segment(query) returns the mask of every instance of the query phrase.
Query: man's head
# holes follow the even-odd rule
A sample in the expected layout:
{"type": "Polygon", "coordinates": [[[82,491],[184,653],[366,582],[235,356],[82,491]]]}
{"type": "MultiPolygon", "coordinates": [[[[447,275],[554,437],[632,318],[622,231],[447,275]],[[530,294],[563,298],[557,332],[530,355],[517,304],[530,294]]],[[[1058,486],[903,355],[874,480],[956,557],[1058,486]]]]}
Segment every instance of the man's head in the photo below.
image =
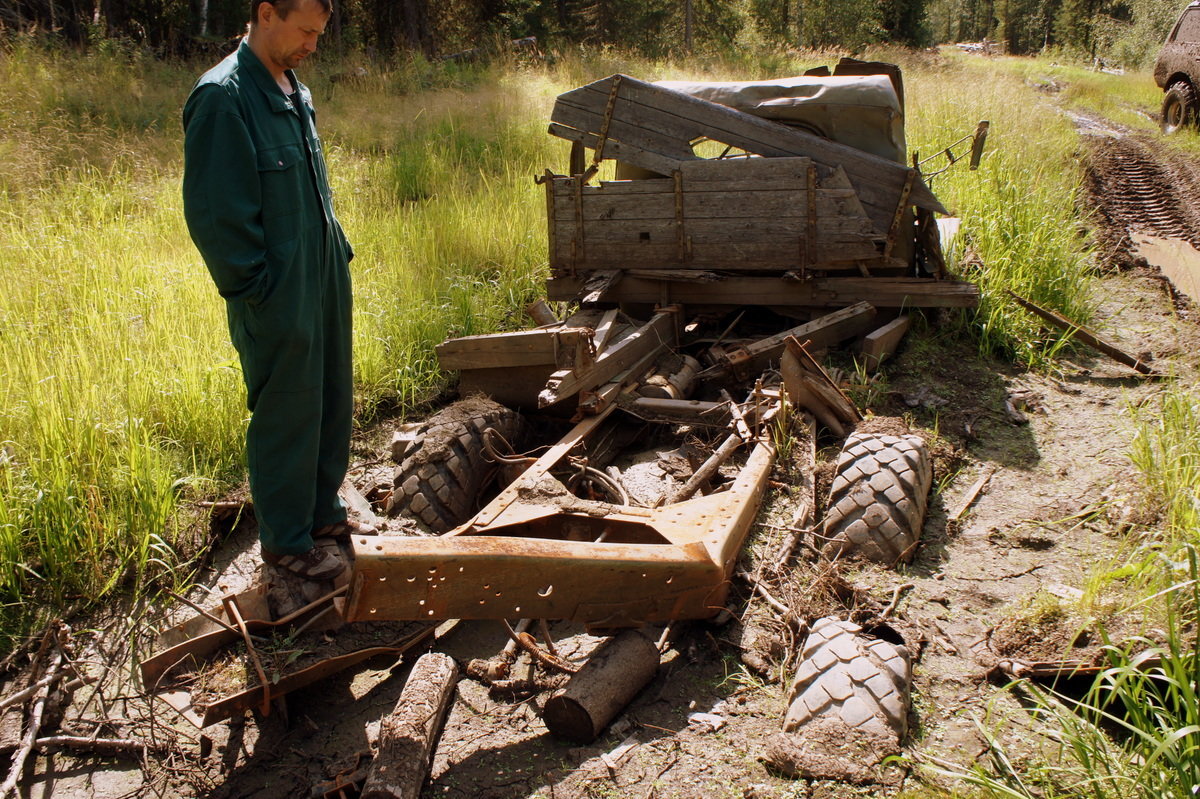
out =
{"type": "MultiPolygon", "coordinates": [[[[304,0],[250,0],[250,23],[252,27],[257,24],[260,5],[272,5],[275,12],[285,19],[293,9],[301,4],[304,0]]],[[[317,4],[321,6],[327,15],[332,13],[332,0],[316,0],[317,4]]]]}
{"type": "Polygon", "coordinates": [[[317,39],[323,32],[331,14],[331,0],[252,0],[251,8],[250,45],[271,73],[278,78],[287,69],[294,69],[309,55],[317,50],[317,39]]]}

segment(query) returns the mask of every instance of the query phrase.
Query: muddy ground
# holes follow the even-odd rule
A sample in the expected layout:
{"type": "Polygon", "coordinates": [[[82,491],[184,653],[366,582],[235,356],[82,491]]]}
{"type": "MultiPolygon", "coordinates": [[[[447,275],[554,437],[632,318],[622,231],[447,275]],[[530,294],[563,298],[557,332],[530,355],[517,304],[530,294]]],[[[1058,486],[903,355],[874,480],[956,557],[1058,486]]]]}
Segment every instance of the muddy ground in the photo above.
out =
{"type": "MultiPolygon", "coordinates": [[[[794,608],[787,620],[736,582],[725,622],[677,625],[658,675],[596,743],[581,746],[553,739],[538,716],[549,694],[493,695],[475,678],[462,679],[436,754],[426,797],[761,797],[885,795],[913,783],[901,769],[868,786],[784,777],[763,764],[764,741],[781,726],[787,688],[780,678],[796,668],[796,622],[830,614],[870,622],[901,592],[892,621],[914,654],[914,683],[905,752],[968,762],[985,751],[975,720],[1002,717],[1000,740],[1022,751],[1030,723],[996,667],[1003,660],[1096,659],[1099,622],[1116,637],[1137,632],[1135,620],[1114,616],[1102,598],[1081,611],[1076,600],[1090,575],[1128,539],[1154,526],[1141,507],[1129,459],[1130,408],[1153,402],[1165,382],[1135,378],[1129,369],[1082,350],[1064,360],[1057,375],[1034,375],[979,357],[967,343],[939,333],[939,314],[929,314],[893,360],[858,394],[873,416],[895,419],[928,436],[934,453],[934,487],[921,541],[911,564],[894,570],[858,564],[822,565],[805,549],[771,590],[794,608]],[[755,628],[779,644],[746,651],[755,628]],[[720,717],[719,727],[688,722],[696,711],[720,717]],[[969,490],[990,475],[970,508],[958,515],[969,490]]],[[[356,772],[368,763],[381,718],[391,710],[405,682],[407,663],[379,657],[290,694],[286,712],[252,713],[198,732],[167,708],[146,703],[121,660],[133,639],[144,647],[147,628],[113,618],[94,622],[119,633],[79,636],[85,662],[102,681],[78,691],[62,725],[68,731],[150,739],[164,748],[142,760],[40,756],[23,795],[66,797],[170,796],[305,797],[335,777],[356,772]]],[[[1194,381],[1200,344],[1188,302],[1130,250],[1129,235],[1135,231],[1200,241],[1200,223],[1191,201],[1200,186],[1200,166],[1166,153],[1154,136],[1135,135],[1094,119],[1080,119],[1080,154],[1089,162],[1089,205],[1098,209],[1101,276],[1095,329],[1129,353],[1153,353],[1155,369],[1194,381]]],[[[237,590],[254,579],[258,561],[251,524],[220,517],[214,523],[224,539],[205,579],[219,591],[237,590]]],[[[796,507],[787,463],[779,466],[743,564],[751,572],[780,542],[796,507]]],[[[508,637],[495,622],[466,622],[447,632],[435,646],[465,664],[500,652],[508,637]]],[[[357,441],[358,482],[388,469],[388,425],[357,441]]],[[[552,628],[564,656],[573,657],[598,641],[559,623],[552,628]]],[[[820,458],[831,462],[841,442],[822,437],[820,458]]]]}

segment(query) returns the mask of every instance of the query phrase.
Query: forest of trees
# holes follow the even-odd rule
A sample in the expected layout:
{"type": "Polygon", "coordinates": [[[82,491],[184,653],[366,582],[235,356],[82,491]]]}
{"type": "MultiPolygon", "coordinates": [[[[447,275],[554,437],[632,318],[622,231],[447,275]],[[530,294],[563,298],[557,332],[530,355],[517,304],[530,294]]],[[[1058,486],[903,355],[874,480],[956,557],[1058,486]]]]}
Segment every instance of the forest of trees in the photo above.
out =
{"type": "MultiPolygon", "coordinates": [[[[678,52],[716,50],[757,44],[804,48],[836,46],[855,49],[880,41],[920,47],[949,42],[990,40],[1012,54],[1029,54],[1051,48],[1070,55],[1138,67],[1151,58],[1186,0],[1164,0],[338,0],[329,38],[340,47],[359,48],[384,56],[412,50],[435,57],[499,39],[535,36],[546,46],[580,43],[628,47],[652,56],[678,52]]],[[[247,20],[249,0],[0,0],[0,31],[42,31],[79,45],[114,36],[165,54],[183,55],[239,34],[247,20]]]]}

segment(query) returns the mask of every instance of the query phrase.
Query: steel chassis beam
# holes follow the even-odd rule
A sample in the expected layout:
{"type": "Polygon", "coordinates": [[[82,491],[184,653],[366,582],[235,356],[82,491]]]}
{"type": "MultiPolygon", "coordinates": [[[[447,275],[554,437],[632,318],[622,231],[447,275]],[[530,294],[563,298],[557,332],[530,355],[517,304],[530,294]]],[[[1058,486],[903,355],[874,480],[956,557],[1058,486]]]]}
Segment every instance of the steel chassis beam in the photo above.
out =
{"type": "Polygon", "coordinates": [[[360,537],[353,538],[354,571],[344,613],[346,621],[532,618],[569,619],[597,627],[628,627],[650,622],[710,617],[723,607],[734,563],[757,511],[776,452],[768,436],[756,437],[746,463],[728,490],[658,508],[645,508],[578,499],[548,472],[617,408],[611,402],[595,415],[584,419],[468,523],[438,538],[360,537]]]}

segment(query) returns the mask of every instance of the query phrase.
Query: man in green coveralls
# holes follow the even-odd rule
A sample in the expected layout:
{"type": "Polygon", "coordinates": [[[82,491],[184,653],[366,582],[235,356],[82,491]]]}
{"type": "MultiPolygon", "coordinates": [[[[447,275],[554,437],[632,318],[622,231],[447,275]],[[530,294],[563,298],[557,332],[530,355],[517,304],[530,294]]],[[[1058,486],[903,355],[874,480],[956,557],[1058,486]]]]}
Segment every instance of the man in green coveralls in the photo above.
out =
{"type": "Polygon", "coordinates": [[[314,544],[314,539],[375,531],[348,519],[337,493],[347,471],[352,419],[351,296],[348,262],[354,255],[335,215],[310,92],[292,71],[314,52],[331,14],[331,0],[252,0],[250,30],[236,51],[198,80],[182,113],[185,133],[184,208],[188,228],[226,304],[231,337],[240,357],[251,416],[246,439],[249,476],[265,562],[311,580],[331,580],[346,570],[344,561],[314,544]]]}

